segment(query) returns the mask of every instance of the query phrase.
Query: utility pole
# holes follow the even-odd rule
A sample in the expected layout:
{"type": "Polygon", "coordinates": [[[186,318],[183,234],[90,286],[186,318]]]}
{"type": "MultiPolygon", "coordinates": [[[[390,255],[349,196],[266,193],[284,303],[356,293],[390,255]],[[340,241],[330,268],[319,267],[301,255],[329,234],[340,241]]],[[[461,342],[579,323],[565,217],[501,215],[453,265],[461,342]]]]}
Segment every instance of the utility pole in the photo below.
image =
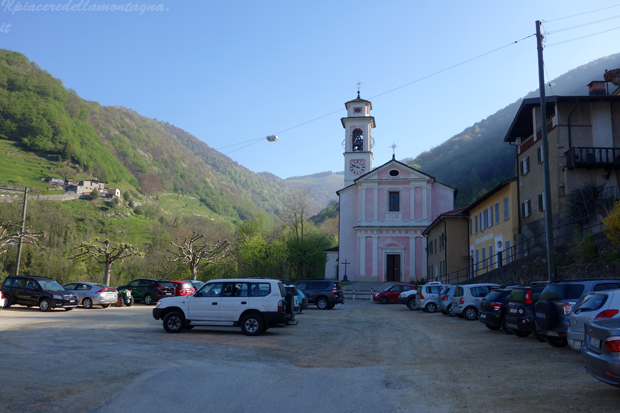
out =
{"type": "MultiPolygon", "coordinates": [[[[541,116],[542,130],[542,145],[543,167],[545,198],[545,214],[546,240],[548,264],[548,277],[550,283],[556,280],[556,273],[555,251],[553,235],[553,214],[551,200],[551,192],[548,149],[546,105],[543,54],[543,37],[541,33],[541,21],[536,21],[536,31],[538,55],[538,66],[541,116]]],[[[534,135],[538,132],[534,130],[534,135]]]]}
{"type": "Polygon", "coordinates": [[[28,190],[25,186],[24,191],[23,208],[22,213],[19,242],[18,247],[16,264],[15,275],[19,275],[20,262],[21,258],[21,254],[23,243],[23,235],[25,231],[26,212],[27,204],[27,194],[28,190]]]}

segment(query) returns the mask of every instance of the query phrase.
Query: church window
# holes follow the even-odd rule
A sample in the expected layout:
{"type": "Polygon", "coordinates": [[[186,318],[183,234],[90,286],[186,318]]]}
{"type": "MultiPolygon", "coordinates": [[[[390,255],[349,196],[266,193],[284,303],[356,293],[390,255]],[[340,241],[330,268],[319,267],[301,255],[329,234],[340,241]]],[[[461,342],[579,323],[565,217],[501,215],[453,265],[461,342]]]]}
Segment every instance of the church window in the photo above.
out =
{"type": "Polygon", "coordinates": [[[396,169],[395,169],[388,171],[389,176],[394,177],[396,177],[400,175],[400,171],[396,169]]]}
{"type": "Polygon", "coordinates": [[[399,212],[400,210],[400,202],[399,197],[400,193],[398,192],[389,192],[389,212],[399,212]]]}
{"type": "Polygon", "coordinates": [[[360,129],[355,129],[352,134],[352,151],[363,151],[364,141],[363,131],[360,129]]]}

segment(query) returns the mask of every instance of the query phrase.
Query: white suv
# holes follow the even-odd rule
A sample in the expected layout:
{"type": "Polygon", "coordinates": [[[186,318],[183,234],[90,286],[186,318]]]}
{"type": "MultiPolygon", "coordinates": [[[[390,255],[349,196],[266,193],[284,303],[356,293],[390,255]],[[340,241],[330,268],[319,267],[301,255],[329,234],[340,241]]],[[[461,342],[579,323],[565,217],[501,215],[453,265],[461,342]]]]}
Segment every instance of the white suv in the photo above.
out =
{"type": "Polygon", "coordinates": [[[272,326],[285,323],[285,290],[281,281],[269,279],[226,279],[209,281],[192,296],[180,296],[161,299],[153,310],[153,317],[157,320],[162,319],[164,329],[170,333],[177,333],[185,329],[190,329],[196,326],[239,326],[244,334],[252,336],[259,335],[272,326]]]}

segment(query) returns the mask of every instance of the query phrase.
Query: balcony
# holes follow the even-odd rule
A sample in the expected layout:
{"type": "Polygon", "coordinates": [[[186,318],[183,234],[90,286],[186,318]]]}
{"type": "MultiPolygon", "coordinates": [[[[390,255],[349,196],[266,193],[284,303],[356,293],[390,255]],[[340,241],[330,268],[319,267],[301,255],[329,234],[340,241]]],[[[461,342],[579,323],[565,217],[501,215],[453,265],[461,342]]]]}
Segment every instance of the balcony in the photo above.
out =
{"type": "Polygon", "coordinates": [[[570,169],[579,168],[593,169],[594,168],[620,169],[620,148],[608,148],[586,147],[574,147],[565,153],[566,159],[566,167],[570,169]]]}

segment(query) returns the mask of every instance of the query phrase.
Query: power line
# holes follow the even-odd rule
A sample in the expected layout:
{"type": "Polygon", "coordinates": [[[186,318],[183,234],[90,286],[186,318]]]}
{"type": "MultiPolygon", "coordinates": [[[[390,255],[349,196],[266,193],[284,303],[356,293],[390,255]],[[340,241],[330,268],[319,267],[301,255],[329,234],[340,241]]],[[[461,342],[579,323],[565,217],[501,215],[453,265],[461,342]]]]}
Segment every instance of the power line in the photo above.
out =
{"type": "Polygon", "coordinates": [[[265,138],[260,138],[260,140],[255,140],[254,142],[242,147],[231,151],[226,153],[225,155],[231,154],[232,153],[250,146],[255,144],[261,141],[265,138]]]}
{"type": "Polygon", "coordinates": [[[570,42],[594,36],[600,34],[620,29],[620,26],[614,28],[586,35],[567,40],[554,43],[548,45],[545,47],[551,47],[570,42]]]}
{"type": "Polygon", "coordinates": [[[611,17],[594,21],[573,26],[555,30],[546,33],[550,34],[555,34],[561,32],[570,30],[587,26],[607,21],[615,19],[620,18],[620,14],[615,16],[611,17]]]}
{"type": "Polygon", "coordinates": [[[213,148],[217,150],[223,149],[234,146],[236,146],[249,142],[260,141],[258,140],[266,139],[263,137],[259,137],[261,138],[257,138],[241,142],[225,146],[217,148],[213,148]]]}
{"type": "Polygon", "coordinates": [[[620,7],[620,3],[616,5],[607,7],[599,9],[581,13],[573,15],[563,17],[550,20],[545,20],[542,22],[552,22],[565,19],[579,16],[596,12],[609,9],[611,8],[620,7]]]}

